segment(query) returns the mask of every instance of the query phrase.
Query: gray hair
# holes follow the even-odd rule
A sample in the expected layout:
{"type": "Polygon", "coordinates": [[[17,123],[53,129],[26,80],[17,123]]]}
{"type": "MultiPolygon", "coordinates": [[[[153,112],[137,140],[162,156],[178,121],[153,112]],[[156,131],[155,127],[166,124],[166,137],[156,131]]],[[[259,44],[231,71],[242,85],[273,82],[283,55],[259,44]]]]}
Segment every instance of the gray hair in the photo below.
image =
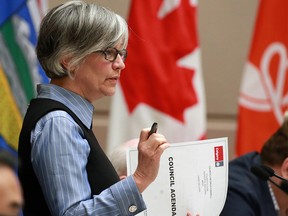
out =
{"type": "Polygon", "coordinates": [[[37,46],[36,49],[37,56],[41,65],[49,78],[58,78],[70,75],[69,68],[70,68],[77,67],[77,65],[81,64],[87,55],[98,50],[102,50],[108,47],[113,47],[120,43],[122,44],[123,48],[127,48],[128,38],[128,29],[126,21],[120,16],[107,8],[94,4],[82,2],[83,1],[70,1],[64,4],[57,6],[49,11],[43,19],[41,23],[37,46]],[[61,65],[61,61],[64,56],[70,57],[69,67],[68,69],[61,65]]]}

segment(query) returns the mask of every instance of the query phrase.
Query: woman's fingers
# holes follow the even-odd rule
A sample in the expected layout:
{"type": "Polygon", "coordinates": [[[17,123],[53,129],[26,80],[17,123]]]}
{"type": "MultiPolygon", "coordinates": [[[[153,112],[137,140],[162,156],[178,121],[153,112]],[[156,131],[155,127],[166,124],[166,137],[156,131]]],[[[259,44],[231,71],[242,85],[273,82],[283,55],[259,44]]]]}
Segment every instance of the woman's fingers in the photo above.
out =
{"type": "Polygon", "coordinates": [[[150,130],[149,128],[142,130],[140,134],[138,149],[138,164],[135,172],[133,176],[138,187],[141,192],[147,188],[155,179],[157,177],[160,163],[160,158],[163,153],[169,146],[166,139],[163,135],[158,133],[154,133],[149,136],[148,134],[150,130]]]}

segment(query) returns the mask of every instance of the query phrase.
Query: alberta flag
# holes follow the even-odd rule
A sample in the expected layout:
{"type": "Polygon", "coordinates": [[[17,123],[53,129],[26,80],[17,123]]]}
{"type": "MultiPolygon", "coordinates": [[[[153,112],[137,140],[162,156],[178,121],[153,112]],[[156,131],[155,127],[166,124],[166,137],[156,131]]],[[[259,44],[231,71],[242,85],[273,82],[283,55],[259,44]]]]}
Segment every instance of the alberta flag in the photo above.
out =
{"type": "Polygon", "coordinates": [[[0,13],[0,99],[0,149],[4,148],[16,154],[18,147],[18,138],[26,108],[31,98],[35,96],[36,92],[35,85],[41,82],[48,82],[48,78],[46,77],[39,64],[36,57],[35,50],[37,35],[41,19],[46,11],[47,6],[45,0],[1,0],[0,13]]]}
{"type": "Polygon", "coordinates": [[[236,149],[238,156],[251,151],[260,150],[264,143],[280,126],[284,119],[284,114],[288,107],[288,16],[288,0],[282,0],[273,1],[269,0],[261,0],[259,3],[258,13],[249,55],[245,69],[241,86],[239,102],[238,125],[236,149]]]}
{"type": "Polygon", "coordinates": [[[158,122],[158,132],[163,134],[170,143],[175,142],[198,140],[205,138],[206,134],[206,110],[201,67],[200,62],[200,51],[197,30],[197,0],[185,0],[181,1],[175,0],[131,0],[130,13],[128,19],[128,23],[130,30],[130,35],[128,47],[128,57],[125,63],[127,67],[121,72],[120,84],[116,90],[116,94],[113,98],[111,107],[108,140],[108,150],[127,140],[138,137],[141,129],[150,127],[154,122],[158,122]]]}

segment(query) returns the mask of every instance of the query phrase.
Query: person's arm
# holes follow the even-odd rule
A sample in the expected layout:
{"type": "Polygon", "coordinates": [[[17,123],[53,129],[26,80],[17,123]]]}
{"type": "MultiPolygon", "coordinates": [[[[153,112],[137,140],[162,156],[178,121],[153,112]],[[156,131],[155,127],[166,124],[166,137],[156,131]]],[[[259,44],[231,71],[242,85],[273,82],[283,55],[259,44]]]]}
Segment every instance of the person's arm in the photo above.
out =
{"type": "Polygon", "coordinates": [[[67,113],[60,111],[56,111],[48,114],[41,119],[37,124],[35,129],[32,133],[32,150],[31,154],[33,167],[38,178],[49,207],[54,215],[135,215],[146,208],[140,192],[138,190],[133,178],[129,177],[113,185],[109,188],[105,190],[99,195],[95,195],[91,199],[91,193],[86,170],[86,166],[90,148],[88,143],[83,137],[82,130],[67,113]]]}

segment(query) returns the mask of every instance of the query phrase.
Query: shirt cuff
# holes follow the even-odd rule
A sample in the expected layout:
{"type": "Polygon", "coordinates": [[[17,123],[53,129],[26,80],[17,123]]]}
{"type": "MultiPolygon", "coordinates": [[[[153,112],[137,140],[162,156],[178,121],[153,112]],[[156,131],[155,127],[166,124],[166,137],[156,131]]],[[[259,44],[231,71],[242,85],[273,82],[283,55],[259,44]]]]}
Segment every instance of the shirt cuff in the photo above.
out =
{"type": "Polygon", "coordinates": [[[133,177],[132,176],[128,176],[128,177],[115,184],[110,187],[112,193],[119,207],[122,216],[123,215],[135,215],[141,212],[146,209],[146,206],[142,196],[137,187],[133,177]]]}

